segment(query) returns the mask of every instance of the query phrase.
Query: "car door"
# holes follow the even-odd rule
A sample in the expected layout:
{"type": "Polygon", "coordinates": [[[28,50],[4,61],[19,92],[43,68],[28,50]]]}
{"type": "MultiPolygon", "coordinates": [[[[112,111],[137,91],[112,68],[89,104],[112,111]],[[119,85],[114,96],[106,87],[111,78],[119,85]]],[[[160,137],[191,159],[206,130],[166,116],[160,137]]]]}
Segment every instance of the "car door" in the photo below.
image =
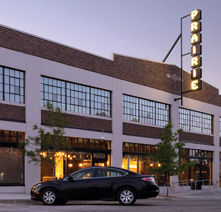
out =
{"type": "Polygon", "coordinates": [[[118,187],[119,182],[126,173],[119,170],[114,169],[106,167],[102,167],[97,169],[96,177],[94,181],[94,189],[98,190],[97,191],[97,194],[100,199],[105,199],[112,198],[115,196],[115,192],[118,187]]]}
{"type": "Polygon", "coordinates": [[[76,172],[70,175],[68,178],[64,179],[63,183],[62,184],[62,197],[63,199],[72,200],[85,200],[90,199],[91,195],[91,192],[94,185],[93,181],[95,172],[95,168],[86,168],[88,169],[83,169],[76,172]]]}

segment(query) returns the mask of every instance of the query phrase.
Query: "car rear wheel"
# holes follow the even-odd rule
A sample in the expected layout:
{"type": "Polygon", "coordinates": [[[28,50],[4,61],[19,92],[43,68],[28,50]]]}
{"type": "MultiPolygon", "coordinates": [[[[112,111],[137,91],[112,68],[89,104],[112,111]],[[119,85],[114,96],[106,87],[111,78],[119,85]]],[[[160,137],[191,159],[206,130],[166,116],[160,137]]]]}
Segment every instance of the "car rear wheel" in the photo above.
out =
{"type": "Polygon", "coordinates": [[[117,198],[120,204],[127,205],[131,205],[135,203],[136,199],[137,199],[136,194],[134,190],[130,188],[125,188],[121,189],[118,193],[118,194],[117,198]]]}
{"type": "Polygon", "coordinates": [[[58,196],[56,191],[52,189],[45,189],[42,193],[42,197],[41,195],[42,199],[41,197],[43,203],[47,205],[53,205],[57,204],[58,200],[58,196]]]}

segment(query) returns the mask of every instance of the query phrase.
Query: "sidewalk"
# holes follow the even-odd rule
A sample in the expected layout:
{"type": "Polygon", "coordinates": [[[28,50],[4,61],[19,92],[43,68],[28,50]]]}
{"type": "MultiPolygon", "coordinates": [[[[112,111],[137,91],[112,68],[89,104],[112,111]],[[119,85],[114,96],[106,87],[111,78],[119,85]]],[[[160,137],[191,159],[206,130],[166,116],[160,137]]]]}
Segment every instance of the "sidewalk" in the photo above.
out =
{"type": "MultiPolygon", "coordinates": [[[[192,190],[180,192],[173,193],[169,193],[169,197],[172,198],[190,199],[221,199],[221,190],[220,188],[218,189],[210,190],[204,189],[206,190],[192,190]]],[[[160,194],[159,198],[160,197],[164,197],[165,199],[166,195],[164,194],[160,194]]]]}
{"type": "MultiPolygon", "coordinates": [[[[157,198],[154,198],[148,199],[152,201],[159,200],[168,200],[187,199],[193,199],[191,200],[197,199],[201,200],[199,199],[205,200],[205,199],[209,200],[214,199],[220,199],[221,201],[221,189],[216,189],[218,190],[203,190],[189,191],[177,193],[170,193],[168,197],[164,194],[160,194],[157,198]]],[[[38,203],[38,201],[32,201],[30,198],[30,194],[22,193],[1,193],[0,191],[0,203],[14,203],[16,202],[33,204],[33,202],[38,203]]]]}

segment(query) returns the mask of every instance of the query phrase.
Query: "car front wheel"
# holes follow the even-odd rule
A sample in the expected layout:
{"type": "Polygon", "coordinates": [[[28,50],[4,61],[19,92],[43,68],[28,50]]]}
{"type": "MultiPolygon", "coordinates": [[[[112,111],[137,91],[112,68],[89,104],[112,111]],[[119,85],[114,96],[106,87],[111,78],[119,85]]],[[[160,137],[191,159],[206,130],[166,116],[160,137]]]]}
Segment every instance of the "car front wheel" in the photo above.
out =
{"type": "Polygon", "coordinates": [[[117,198],[120,204],[126,205],[130,205],[134,204],[137,198],[136,199],[136,194],[134,190],[130,188],[125,188],[121,189],[118,193],[118,194],[117,198]]]}
{"type": "Polygon", "coordinates": [[[47,205],[53,205],[57,204],[58,200],[58,196],[56,191],[52,189],[45,189],[42,193],[42,198],[41,198],[43,203],[47,205]]]}

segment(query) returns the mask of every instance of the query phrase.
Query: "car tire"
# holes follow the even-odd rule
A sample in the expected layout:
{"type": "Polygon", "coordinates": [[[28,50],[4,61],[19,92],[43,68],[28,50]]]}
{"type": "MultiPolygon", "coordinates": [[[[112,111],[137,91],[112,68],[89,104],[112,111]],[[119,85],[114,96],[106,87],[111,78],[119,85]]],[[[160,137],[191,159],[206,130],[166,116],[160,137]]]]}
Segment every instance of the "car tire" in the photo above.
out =
{"type": "Polygon", "coordinates": [[[137,199],[136,192],[132,189],[128,187],[126,187],[122,189],[118,192],[117,199],[118,200],[120,204],[125,205],[133,205],[137,199]]]}
{"type": "Polygon", "coordinates": [[[53,189],[47,188],[49,189],[45,189],[42,193],[41,198],[42,202],[46,205],[56,205],[58,201],[58,197],[57,192],[53,189]]]}

